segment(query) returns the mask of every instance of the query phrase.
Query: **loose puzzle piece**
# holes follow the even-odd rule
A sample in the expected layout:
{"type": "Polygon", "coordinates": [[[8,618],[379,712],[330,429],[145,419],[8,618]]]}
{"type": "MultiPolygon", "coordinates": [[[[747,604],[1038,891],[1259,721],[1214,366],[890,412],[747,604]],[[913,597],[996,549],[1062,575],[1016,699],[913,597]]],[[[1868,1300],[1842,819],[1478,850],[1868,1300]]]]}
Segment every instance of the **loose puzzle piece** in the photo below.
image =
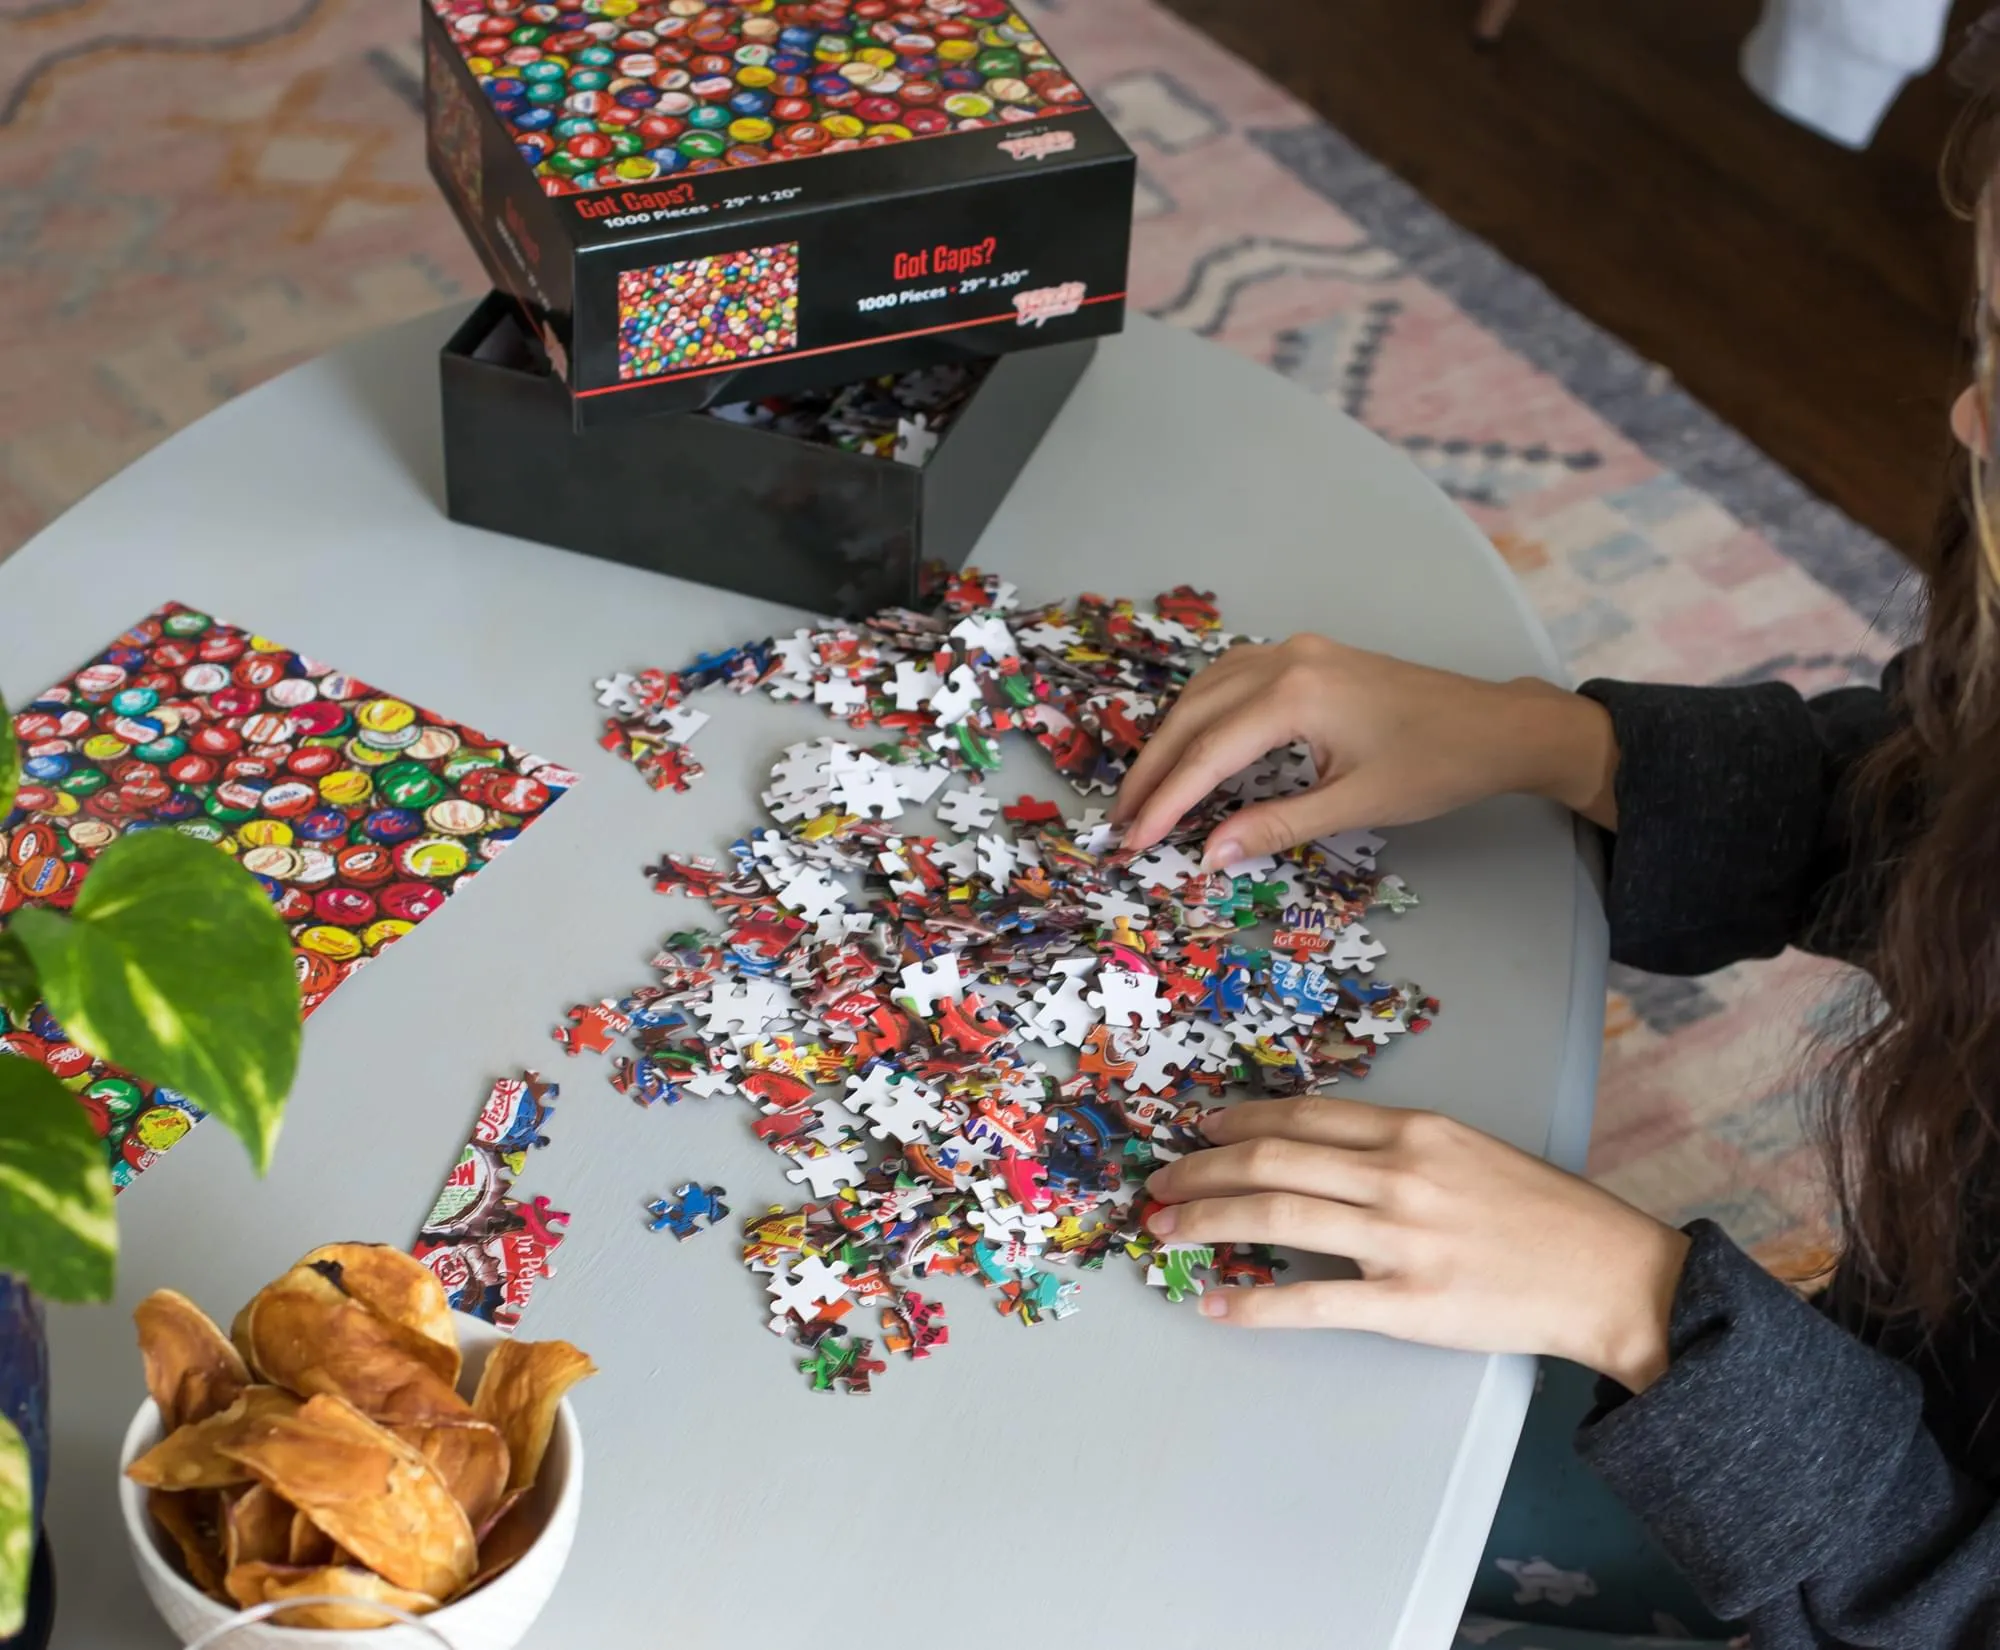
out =
{"type": "Polygon", "coordinates": [[[731,986],[717,986],[707,1002],[696,1006],[696,1011],[703,1016],[705,1033],[710,1036],[726,1032],[750,1038],[762,1035],[766,1028],[788,1013],[787,995],[783,988],[763,979],[749,979],[731,986]]]}
{"type": "Polygon", "coordinates": [[[1148,889],[1177,890],[1202,872],[1199,861],[1181,849],[1168,844],[1162,844],[1134,858],[1130,868],[1133,875],[1148,889]]]}
{"type": "Polygon", "coordinates": [[[1204,1246],[1168,1246],[1155,1251],[1155,1263],[1148,1270],[1146,1281],[1151,1286],[1163,1288],[1169,1301],[1177,1304],[1189,1294],[1200,1295],[1205,1288],[1198,1269],[1211,1266],[1214,1260],[1214,1249],[1204,1246]]]}
{"type": "Polygon", "coordinates": [[[841,1300],[852,1290],[846,1263],[831,1263],[816,1255],[808,1255],[797,1264],[790,1275],[774,1276],[768,1286],[773,1316],[790,1314],[804,1322],[813,1318],[820,1307],[841,1300]]]}
{"type": "Polygon", "coordinates": [[[709,714],[684,705],[666,706],[653,714],[652,722],[662,733],[665,738],[676,745],[685,745],[711,721],[709,714]]]}
{"type": "Polygon", "coordinates": [[[797,1155],[795,1168],[787,1172],[786,1178],[796,1184],[805,1184],[815,1198],[831,1197],[842,1187],[858,1183],[864,1176],[867,1168],[865,1153],[858,1149],[836,1149],[824,1148],[797,1155]]]}
{"type": "Polygon", "coordinates": [[[630,673],[622,673],[611,677],[598,679],[594,684],[598,691],[597,705],[615,711],[619,716],[631,717],[639,715],[644,707],[634,693],[635,679],[630,673]]]}
{"type": "Polygon", "coordinates": [[[984,830],[991,825],[1001,805],[978,787],[947,791],[936,805],[936,812],[939,820],[962,835],[984,830]]]}
{"type": "Polygon", "coordinates": [[[903,968],[900,975],[903,990],[899,1000],[914,1013],[927,1019],[934,1015],[939,1000],[958,996],[965,984],[960,971],[959,960],[955,953],[946,952],[936,957],[903,968]]]}
{"type": "Polygon", "coordinates": [[[927,665],[919,665],[905,658],[897,663],[893,693],[896,710],[906,712],[917,711],[927,706],[944,683],[936,670],[927,665]]]}
{"type": "Polygon", "coordinates": [[[655,1232],[669,1228],[678,1239],[684,1241],[729,1215],[729,1208],[720,1201],[726,1190],[720,1186],[704,1188],[691,1181],[676,1188],[672,1200],[656,1200],[648,1205],[649,1229],[655,1232]]]}
{"type": "Polygon", "coordinates": [[[1033,993],[1033,1016],[1022,1015],[1024,1028],[1046,1045],[1080,1047],[1091,1029],[1101,1021],[1101,1013],[1085,993],[1085,985],[1096,965],[1091,958],[1060,959],[1054,966],[1054,977],[1033,993]]]}
{"type": "Polygon", "coordinates": [[[880,1320],[885,1348],[892,1352],[903,1351],[913,1360],[929,1357],[935,1349],[949,1342],[949,1328],[944,1322],[943,1302],[928,1299],[913,1291],[903,1291],[897,1294],[893,1305],[882,1310],[880,1320]]]}
{"type": "Polygon", "coordinates": [[[1158,977],[1115,966],[1105,966],[1098,971],[1096,990],[1086,994],[1086,1000],[1098,1010],[1106,1024],[1113,1027],[1136,1026],[1148,1029],[1158,1028],[1165,1007],[1159,996],[1158,977]]]}
{"type": "Polygon", "coordinates": [[[1165,1094],[1172,1090],[1180,1073],[1195,1062],[1197,1051],[1191,1028],[1180,1024],[1173,1024],[1142,1034],[1138,1056],[1124,1082],[1128,1088],[1152,1094],[1165,1094]]]}
{"type": "Polygon", "coordinates": [[[1001,811],[1002,817],[1016,825],[1030,825],[1054,823],[1061,819],[1061,811],[1057,805],[1024,795],[1013,804],[1005,806],[1001,811]]]}
{"type": "Polygon", "coordinates": [[[800,1371],[810,1376],[810,1388],[815,1391],[839,1390],[852,1395],[869,1394],[871,1377],[886,1370],[886,1362],[872,1358],[873,1343],[867,1339],[849,1340],[844,1330],[835,1326],[817,1340],[810,1357],[798,1363],[800,1371]]]}
{"type": "Polygon", "coordinates": [[[896,1072],[879,1062],[861,1076],[848,1079],[848,1097],[854,1109],[871,1119],[870,1133],[878,1140],[892,1137],[905,1143],[919,1139],[943,1120],[936,1093],[918,1079],[906,1073],[896,1072]]]}
{"type": "Polygon", "coordinates": [[[867,703],[867,693],[862,685],[843,675],[821,678],[816,685],[813,695],[815,701],[824,705],[835,715],[846,716],[862,708],[867,703]]]}
{"type": "Polygon", "coordinates": [[[1327,955],[1328,966],[1336,970],[1372,973],[1376,961],[1387,953],[1387,947],[1376,940],[1358,924],[1350,924],[1336,935],[1327,955]]]}
{"type": "Polygon", "coordinates": [[[1400,916],[1417,907],[1421,902],[1400,876],[1384,876],[1377,882],[1369,909],[1386,909],[1393,915],[1400,916]]]}
{"type": "Polygon", "coordinates": [[[641,775],[654,790],[686,792],[705,770],[687,753],[684,747],[662,743],[655,748],[644,750],[633,759],[641,775]]]}
{"type": "Polygon", "coordinates": [[[603,1053],[609,1050],[616,1038],[631,1031],[631,1021],[608,1000],[597,1004],[579,1005],[568,1010],[566,1026],[555,1028],[550,1035],[572,1057],[581,1052],[603,1053]]]}
{"type": "Polygon", "coordinates": [[[1371,831],[1361,830],[1341,833],[1320,839],[1313,845],[1336,861],[1363,871],[1372,871],[1375,867],[1377,854],[1386,844],[1383,838],[1371,831]]]}
{"type": "Polygon", "coordinates": [[[816,920],[842,908],[846,898],[846,891],[841,884],[817,869],[809,868],[799,872],[777,894],[779,902],[809,920],[816,920]]]}
{"type": "Polygon", "coordinates": [[[949,728],[962,721],[982,699],[980,681],[969,666],[961,664],[947,674],[942,685],[931,699],[930,710],[940,728],[949,728]]]}

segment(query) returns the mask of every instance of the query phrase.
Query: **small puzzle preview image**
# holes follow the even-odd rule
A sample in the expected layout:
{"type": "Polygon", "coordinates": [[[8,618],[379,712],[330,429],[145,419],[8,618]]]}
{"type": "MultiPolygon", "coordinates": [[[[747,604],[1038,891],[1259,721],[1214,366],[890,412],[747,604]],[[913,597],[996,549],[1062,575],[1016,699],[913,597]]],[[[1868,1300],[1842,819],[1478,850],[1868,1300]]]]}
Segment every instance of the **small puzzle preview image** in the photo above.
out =
{"type": "Polygon", "coordinates": [[[622,272],[618,284],[620,380],[631,381],[787,352],[798,346],[799,246],[790,242],[685,260],[622,272]]]}

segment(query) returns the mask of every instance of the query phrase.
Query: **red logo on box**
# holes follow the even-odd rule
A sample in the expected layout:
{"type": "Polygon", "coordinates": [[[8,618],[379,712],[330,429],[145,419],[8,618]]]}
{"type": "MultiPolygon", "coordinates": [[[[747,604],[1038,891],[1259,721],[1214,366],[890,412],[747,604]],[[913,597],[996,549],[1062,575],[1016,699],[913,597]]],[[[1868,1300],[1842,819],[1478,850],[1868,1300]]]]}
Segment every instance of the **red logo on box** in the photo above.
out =
{"type": "Polygon", "coordinates": [[[1076,135],[1073,131],[1060,130],[1016,137],[1001,141],[998,146],[1016,160],[1033,160],[1074,150],[1076,146],[1076,135]]]}
{"type": "Polygon", "coordinates": [[[1083,306],[1086,290],[1084,282],[1074,281],[1060,285],[1023,292],[1014,297],[1018,325],[1040,327],[1049,320],[1078,313],[1083,306]]]}

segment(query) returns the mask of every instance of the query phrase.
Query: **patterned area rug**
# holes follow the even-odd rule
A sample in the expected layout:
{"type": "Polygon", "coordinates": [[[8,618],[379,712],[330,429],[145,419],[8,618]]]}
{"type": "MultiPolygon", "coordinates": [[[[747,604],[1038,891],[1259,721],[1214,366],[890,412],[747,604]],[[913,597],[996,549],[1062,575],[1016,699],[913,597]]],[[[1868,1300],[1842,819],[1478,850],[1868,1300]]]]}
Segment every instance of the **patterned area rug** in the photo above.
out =
{"type": "MultiPolygon", "coordinates": [[[[1134,297],[1142,307],[1273,365],[1401,446],[1488,532],[1519,576],[1575,673],[1718,682],[1782,676],[1815,687],[1873,668],[1890,651],[1899,563],[1883,546],[1814,499],[1650,368],[1448,221],[1296,102],[1146,0],[1029,0],[1060,49],[1141,155],[1134,297]]],[[[413,0],[0,0],[0,336],[10,391],[0,404],[0,555],[141,452],[223,400],[343,339],[481,290],[484,283],[422,167],[413,0]]],[[[1830,971],[1793,956],[1693,981],[1616,978],[1592,1171],[1621,1194],[1672,1220],[1711,1215],[1773,1262],[1790,1265],[1821,1242],[1819,1189],[1785,1073],[1830,971]]]]}

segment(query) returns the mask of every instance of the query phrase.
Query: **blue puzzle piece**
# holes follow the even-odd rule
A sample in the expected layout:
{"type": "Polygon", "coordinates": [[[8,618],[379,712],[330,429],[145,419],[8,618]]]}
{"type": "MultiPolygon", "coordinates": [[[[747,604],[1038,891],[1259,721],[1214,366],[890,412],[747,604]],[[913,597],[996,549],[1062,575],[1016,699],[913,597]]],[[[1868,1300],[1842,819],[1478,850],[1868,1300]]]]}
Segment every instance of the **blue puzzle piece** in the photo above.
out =
{"type": "Polygon", "coordinates": [[[1211,979],[1204,994],[1202,1004],[1204,1012],[1217,1023],[1225,1022],[1247,1012],[1252,976],[1249,969],[1239,966],[1227,966],[1211,979]]]}
{"type": "Polygon", "coordinates": [[[720,1201],[726,1190],[719,1186],[704,1189],[696,1183],[685,1183],[676,1189],[672,1200],[656,1200],[648,1205],[649,1230],[657,1232],[663,1229],[670,1229],[678,1239],[683,1241],[726,1217],[730,1209],[720,1201]]]}
{"type": "Polygon", "coordinates": [[[1284,961],[1273,963],[1271,970],[1271,992],[1278,1000],[1294,1010],[1320,1016],[1328,1014],[1341,1003],[1339,988],[1320,965],[1284,961]]]}

